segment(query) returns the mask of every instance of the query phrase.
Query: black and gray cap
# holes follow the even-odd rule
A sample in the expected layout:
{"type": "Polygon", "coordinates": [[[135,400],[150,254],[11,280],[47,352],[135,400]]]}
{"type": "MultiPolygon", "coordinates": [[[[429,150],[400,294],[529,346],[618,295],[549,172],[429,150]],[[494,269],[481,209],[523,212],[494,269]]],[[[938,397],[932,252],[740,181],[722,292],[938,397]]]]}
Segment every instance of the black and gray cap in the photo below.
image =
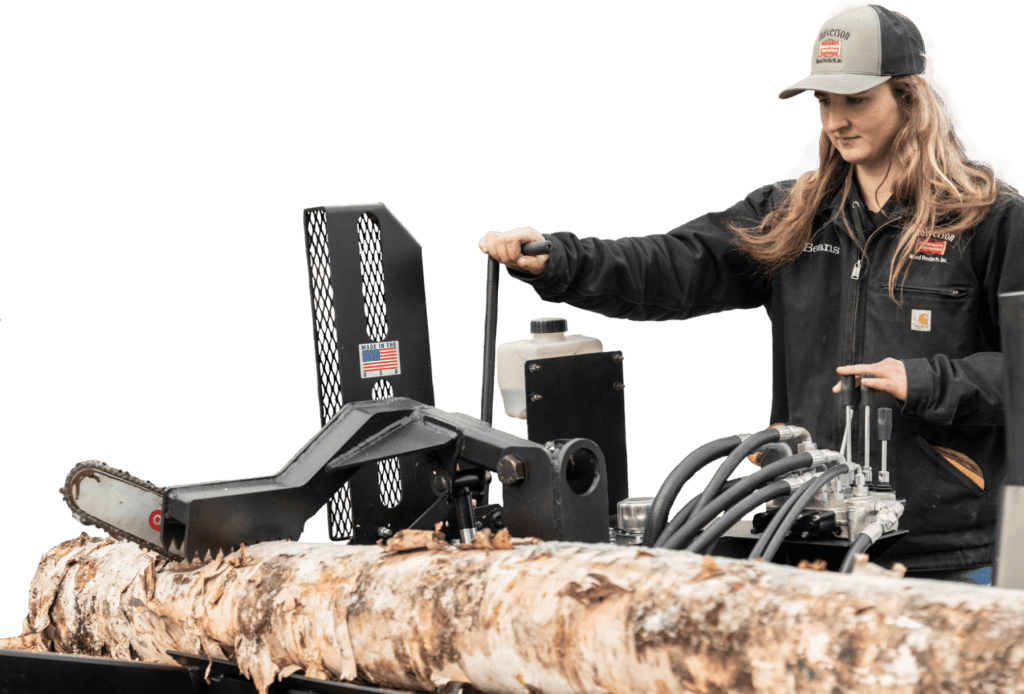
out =
{"type": "Polygon", "coordinates": [[[916,26],[906,17],[877,5],[869,5],[845,11],[824,23],[813,46],[811,75],[780,93],[780,99],[789,98],[805,90],[818,90],[841,94],[856,94],[872,88],[896,76],[923,73],[925,69],[924,42],[916,26]]]}

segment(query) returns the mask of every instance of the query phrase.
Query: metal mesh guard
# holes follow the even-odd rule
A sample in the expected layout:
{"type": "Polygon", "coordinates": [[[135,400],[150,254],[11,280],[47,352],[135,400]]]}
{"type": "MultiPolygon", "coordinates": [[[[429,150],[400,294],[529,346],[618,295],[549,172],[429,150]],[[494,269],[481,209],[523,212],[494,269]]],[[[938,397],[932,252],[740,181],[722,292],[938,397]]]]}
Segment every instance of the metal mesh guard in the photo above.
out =
{"type": "MultiPolygon", "coordinates": [[[[378,483],[381,502],[388,508],[395,508],[401,503],[402,491],[399,462],[398,457],[394,457],[378,462],[378,483]]],[[[372,391],[372,400],[379,400],[394,397],[393,388],[390,382],[383,379],[374,384],[372,391]]]]}
{"type": "MultiPolygon", "coordinates": [[[[339,370],[337,339],[325,209],[311,210],[307,217],[306,231],[308,238],[310,273],[313,285],[315,324],[322,425],[335,415],[341,406],[341,384],[339,370]]],[[[388,329],[380,229],[377,220],[368,214],[362,214],[357,222],[361,282],[367,335],[372,341],[386,340],[388,329]]],[[[353,534],[353,516],[350,484],[345,484],[328,502],[329,537],[334,541],[350,540],[353,534]]],[[[378,462],[378,484],[381,504],[392,509],[401,503],[402,491],[398,457],[378,462]]],[[[390,381],[381,380],[372,387],[373,400],[395,397],[390,381]]]]}
{"type": "Polygon", "coordinates": [[[388,332],[384,279],[380,238],[381,234],[377,221],[364,213],[357,221],[362,295],[364,300],[364,314],[366,318],[366,331],[369,338],[376,342],[384,341],[388,332]]]}
{"type": "MultiPolygon", "coordinates": [[[[366,330],[369,338],[378,342],[386,339],[388,329],[380,230],[377,220],[368,214],[362,214],[357,222],[358,240],[360,259],[361,288],[364,302],[364,314],[366,318],[366,330]]],[[[398,458],[392,458],[378,463],[378,485],[381,502],[388,508],[395,508],[401,502],[401,483],[398,458]]],[[[382,380],[374,384],[371,393],[373,400],[395,397],[390,381],[382,380]]]]}
{"type": "MultiPolygon", "coordinates": [[[[326,226],[326,211],[321,207],[308,212],[306,218],[306,229],[309,266],[314,306],[314,336],[316,345],[321,425],[325,425],[341,408],[341,383],[339,369],[336,325],[331,278],[331,267],[326,226]]],[[[352,536],[353,526],[350,484],[345,484],[328,502],[329,534],[332,541],[349,540],[352,536]]]]}

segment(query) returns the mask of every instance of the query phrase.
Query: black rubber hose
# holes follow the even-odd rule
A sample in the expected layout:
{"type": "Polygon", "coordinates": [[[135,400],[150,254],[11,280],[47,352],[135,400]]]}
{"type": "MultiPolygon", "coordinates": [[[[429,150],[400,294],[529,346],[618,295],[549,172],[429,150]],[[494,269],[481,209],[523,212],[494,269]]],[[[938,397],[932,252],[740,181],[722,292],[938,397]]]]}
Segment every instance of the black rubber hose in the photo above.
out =
{"type": "Polygon", "coordinates": [[[832,480],[853,469],[847,464],[840,464],[827,471],[805,484],[795,496],[799,497],[780,522],[763,555],[765,561],[770,562],[800,513],[817,493],[822,488],[832,480]]]}
{"type": "Polygon", "coordinates": [[[776,513],[768,524],[748,556],[748,560],[752,560],[762,556],[769,542],[781,524],[783,519],[788,512],[800,499],[800,494],[798,489],[797,492],[791,495],[776,513]]]}
{"type": "Polygon", "coordinates": [[[746,496],[755,490],[780,476],[811,465],[813,462],[812,453],[804,452],[776,462],[765,467],[750,476],[743,478],[741,482],[702,507],[698,507],[675,533],[660,546],[671,548],[677,548],[685,546],[700,533],[701,529],[721,513],[740,501],[746,496]]]}
{"type": "Polygon", "coordinates": [[[840,573],[851,573],[855,564],[855,555],[866,552],[873,543],[872,537],[864,533],[860,533],[849,548],[844,558],[839,570],[840,573]]]}
{"type": "Polygon", "coordinates": [[[742,442],[739,436],[730,436],[710,442],[693,451],[676,466],[660,487],[649,510],[643,538],[643,546],[652,547],[666,524],[671,508],[684,484],[699,470],[711,462],[727,454],[742,442]]]}
{"type": "Polygon", "coordinates": [[[777,481],[754,492],[733,506],[714,522],[686,547],[688,551],[701,553],[707,550],[718,541],[720,537],[734,525],[741,520],[744,515],[762,504],[779,497],[787,495],[792,491],[790,485],[783,481],[777,481]]]}
{"type": "Polygon", "coordinates": [[[715,473],[695,509],[694,514],[718,495],[724,483],[743,459],[762,446],[779,441],[781,436],[779,428],[769,428],[769,429],[753,434],[737,446],[733,450],[715,473]]]}
{"type": "Polygon", "coordinates": [[[764,462],[771,452],[773,451],[779,454],[775,459],[768,462],[776,462],[784,458],[794,455],[793,450],[786,442],[780,441],[764,445],[753,454],[761,454],[758,465],[763,467],[766,463],[764,462]]]}
{"type": "MultiPolygon", "coordinates": [[[[655,542],[654,547],[663,547],[665,542],[688,520],[690,514],[698,502],[700,494],[689,501],[672,519],[666,526],[655,542]]],[[[744,481],[747,478],[740,478],[727,481],[723,488],[723,494],[736,485],[744,481]]]]}

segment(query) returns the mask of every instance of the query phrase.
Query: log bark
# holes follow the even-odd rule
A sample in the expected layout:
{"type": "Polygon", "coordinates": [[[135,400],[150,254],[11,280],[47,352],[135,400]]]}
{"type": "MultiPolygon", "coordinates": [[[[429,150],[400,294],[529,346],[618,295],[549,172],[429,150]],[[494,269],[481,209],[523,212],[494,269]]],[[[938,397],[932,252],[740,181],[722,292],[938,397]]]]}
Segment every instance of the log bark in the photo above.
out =
{"type": "MultiPolygon", "coordinates": [[[[465,682],[484,692],[517,693],[822,692],[1024,692],[1024,592],[881,576],[836,575],[761,563],[704,557],[684,552],[563,543],[516,546],[510,550],[456,551],[435,541],[431,550],[387,551],[380,548],[277,542],[260,544],[203,564],[171,563],[132,544],[83,537],[58,546],[45,555],[32,584],[23,645],[41,644],[52,650],[168,663],[167,648],[234,659],[264,693],[275,678],[301,671],[309,676],[366,682],[400,689],[431,690],[450,681],[465,682]]],[[[489,547],[511,546],[506,542],[479,543],[489,547]]]]}

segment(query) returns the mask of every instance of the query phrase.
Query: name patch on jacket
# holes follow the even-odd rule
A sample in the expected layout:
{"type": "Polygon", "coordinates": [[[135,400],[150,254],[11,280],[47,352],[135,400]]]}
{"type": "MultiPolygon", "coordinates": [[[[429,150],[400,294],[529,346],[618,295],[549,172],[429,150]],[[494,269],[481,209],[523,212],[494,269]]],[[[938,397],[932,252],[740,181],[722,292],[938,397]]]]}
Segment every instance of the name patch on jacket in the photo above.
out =
{"type": "Polygon", "coordinates": [[[813,253],[818,252],[824,252],[838,255],[841,252],[838,246],[830,244],[817,244],[807,243],[804,248],[803,252],[813,253]]]}

